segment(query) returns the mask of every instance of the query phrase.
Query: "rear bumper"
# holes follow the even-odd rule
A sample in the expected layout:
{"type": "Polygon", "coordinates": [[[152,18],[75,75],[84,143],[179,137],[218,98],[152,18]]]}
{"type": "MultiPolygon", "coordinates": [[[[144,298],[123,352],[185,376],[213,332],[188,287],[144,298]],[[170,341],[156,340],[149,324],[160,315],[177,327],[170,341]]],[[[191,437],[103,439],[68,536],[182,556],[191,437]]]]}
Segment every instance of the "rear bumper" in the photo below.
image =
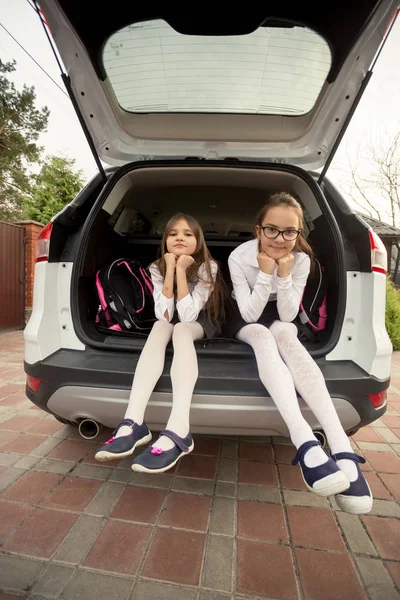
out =
{"type": "MultiPolygon", "coordinates": [[[[71,350],[60,350],[45,359],[34,364],[25,363],[25,373],[42,380],[36,393],[27,387],[26,395],[37,405],[55,415],[74,422],[84,417],[91,418],[108,427],[115,427],[124,415],[138,357],[130,353],[102,352],[90,348],[82,352],[71,350]]],[[[195,388],[191,408],[191,424],[193,432],[204,433],[248,435],[288,435],[288,431],[275,406],[259,379],[255,359],[251,357],[207,357],[206,353],[199,355],[199,375],[195,388]]],[[[386,411],[386,404],[378,409],[374,408],[368,396],[385,390],[389,387],[390,379],[382,381],[370,376],[351,361],[326,362],[322,359],[317,362],[324,376],[344,429],[349,432],[375,421],[386,411]]],[[[151,428],[162,429],[167,421],[171,407],[171,383],[169,375],[171,363],[171,354],[167,352],[164,372],[157,384],[146,411],[146,421],[151,428]]],[[[319,424],[304,402],[300,398],[300,405],[305,418],[314,429],[319,429],[319,424]]]]}

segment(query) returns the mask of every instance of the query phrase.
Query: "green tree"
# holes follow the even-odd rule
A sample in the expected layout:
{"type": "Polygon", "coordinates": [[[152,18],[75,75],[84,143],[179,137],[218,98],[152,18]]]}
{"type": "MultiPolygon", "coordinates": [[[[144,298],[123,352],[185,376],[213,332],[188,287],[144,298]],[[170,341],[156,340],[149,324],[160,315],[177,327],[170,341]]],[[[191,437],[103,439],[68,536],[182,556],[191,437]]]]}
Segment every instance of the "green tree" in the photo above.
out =
{"type": "Polygon", "coordinates": [[[36,144],[40,134],[46,130],[49,116],[49,111],[47,107],[39,109],[35,106],[36,95],[34,87],[28,87],[24,85],[22,90],[17,90],[14,84],[8,79],[7,75],[15,70],[16,61],[5,63],[0,60],[0,220],[14,220],[23,216],[23,206],[24,200],[30,193],[30,178],[27,168],[39,160],[42,148],[36,144]]]}
{"type": "Polygon", "coordinates": [[[84,182],[82,172],[73,170],[75,160],[52,155],[47,157],[38,175],[33,176],[32,195],[25,203],[25,212],[28,218],[45,224],[67,204],[75,197],[82,187],[84,182]]]}

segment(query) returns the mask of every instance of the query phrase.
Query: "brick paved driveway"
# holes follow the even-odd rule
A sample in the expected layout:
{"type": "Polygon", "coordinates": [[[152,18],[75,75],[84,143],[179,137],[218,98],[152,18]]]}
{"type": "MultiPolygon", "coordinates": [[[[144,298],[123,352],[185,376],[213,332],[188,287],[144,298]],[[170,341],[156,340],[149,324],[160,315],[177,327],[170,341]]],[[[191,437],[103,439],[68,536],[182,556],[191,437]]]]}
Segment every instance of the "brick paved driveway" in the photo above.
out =
{"type": "Polygon", "coordinates": [[[393,377],[388,410],[382,420],[354,435],[354,447],[368,459],[363,467],[375,497],[373,512],[361,518],[340,512],[333,502],[306,492],[298,469],[289,465],[295,451],[284,439],[259,440],[195,437],[195,453],[182,460],[175,473],[156,476],[132,473],[128,461],[101,466],[93,457],[97,443],[82,440],[74,427],[64,426],[32,405],[24,396],[23,349],[22,332],[0,334],[0,600],[58,598],[73,600],[215,600],[226,598],[248,598],[334,600],[389,600],[400,597],[400,508],[397,502],[400,497],[400,354],[393,356],[393,377]]]}

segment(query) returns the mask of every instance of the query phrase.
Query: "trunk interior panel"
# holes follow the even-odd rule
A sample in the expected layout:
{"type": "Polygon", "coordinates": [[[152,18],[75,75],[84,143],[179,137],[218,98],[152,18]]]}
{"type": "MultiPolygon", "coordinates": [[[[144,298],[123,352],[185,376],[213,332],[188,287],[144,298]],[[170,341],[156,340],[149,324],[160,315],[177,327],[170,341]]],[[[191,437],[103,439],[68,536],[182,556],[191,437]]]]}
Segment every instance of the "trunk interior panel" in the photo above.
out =
{"type": "MultiPolygon", "coordinates": [[[[240,166],[208,166],[188,164],[168,167],[155,167],[147,163],[146,167],[129,171],[100,196],[84,226],[76,252],[72,285],[72,309],[78,337],[83,336],[87,344],[100,348],[133,351],[141,349],[145,341],[142,337],[114,332],[110,334],[96,328],[95,319],[98,306],[95,284],[96,271],[117,258],[129,257],[140,261],[145,267],[157,258],[164,227],[170,216],[179,211],[187,212],[199,220],[203,228],[208,246],[213,258],[219,261],[225,282],[230,291],[231,285],[227,260],[234,248],[253,237],[255,217],[271,192],[286,190],[302,202],[305,215],[305,235],[318,258],[325,267],[328,283],[328,317],[327,328],[318,342],[304,342],[312,355],[323,356],[324,350],[343,317],[338,308],[345,295],[344,261],[340,235],[330,210],[319,189],[310,177],[293,168],[244,168],[240,166]]],[[[238,356],[252,356],[252,348],[235,340],[196,341],[197,348],[211,354],[232,353],[238,356]]]]}

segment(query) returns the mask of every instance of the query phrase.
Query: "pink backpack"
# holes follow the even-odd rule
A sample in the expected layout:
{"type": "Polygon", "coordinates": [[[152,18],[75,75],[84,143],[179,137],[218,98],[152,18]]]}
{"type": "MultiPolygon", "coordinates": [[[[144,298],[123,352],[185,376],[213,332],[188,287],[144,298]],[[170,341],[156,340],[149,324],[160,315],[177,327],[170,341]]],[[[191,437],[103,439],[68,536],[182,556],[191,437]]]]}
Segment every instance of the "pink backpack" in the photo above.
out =
{"type": "Polygon", "coordinates": [[[144,268],[138,261],[127,258],[121,258],[98,270],[96,276],[96,288],[99,304],[95,322],[100,328],[114,331],[137,332],[148,333],[156,320],[154,312],[153,285],[148,269],[144,268]]]}

